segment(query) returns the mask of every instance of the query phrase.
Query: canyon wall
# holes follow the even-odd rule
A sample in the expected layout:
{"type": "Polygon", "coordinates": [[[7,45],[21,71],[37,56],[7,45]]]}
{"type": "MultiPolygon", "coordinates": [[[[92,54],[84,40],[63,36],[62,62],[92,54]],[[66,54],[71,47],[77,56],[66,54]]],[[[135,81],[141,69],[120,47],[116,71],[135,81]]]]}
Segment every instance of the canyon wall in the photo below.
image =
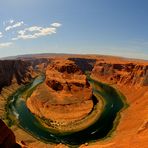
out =
{"type": "MultiPolygon", "coordinates": [[[[146,64],[142,64],[140,63],[138,64],[134,62],[113,62],[107,61],[101,58],[81,58],[71,57],[67,59],[72,61],[80,68],[83,73],[87,71],[92,71],[92,74],[101,80],[105,81],[108,83],[115,84],[132,85],[147,86],[148,84],[148,65],[146,64]]],[[[8,86],[11,85],[12,80],[15,78],[18,84],[23,84],[28,82],[32,78],[35,76],[36,71],[44,71],[48,64],[55,60],[54,59],[42,58],[33,58],[25,59],[21,58],[23,59],[13,60],[0,60],[0,91],[4,86],[8,86]]]]}
{"type": "Polygon", "coordinates": [[[129,62],[125,63],[118,63],[102,62],[98,61],[95,65],[93,69],[92,74],[101,80],[102,80],[106,82],[112,84],[136,86],[147,86],[148,84],[148,64],[137,64],[133,62],[134,63],[129,62]]]}
{"type": "Polygon", "coordinates": [[[0,63],[0,91],[4,86],[8,86],[11,85],[12,80],[15,79],[16,79],[17,82],[20,86],[20,84],[24,84],[28,82],[36,75],[36,71],[39,70],[43,70],[48,64],[49,60],[47,59],[34,59],[30,60],[1,60],[0,63]]]}
{"type": "MultiPolygon", "coordinates": [[[[24,84],[28,82],[35,76],[37,71],[44,72],[46,67],[47,67],[49,63],[50,63],[55,59],[41,58],[21,58],[23,59],[9,60],[0,60],[0,91],[4,86],[8,86],[11,85],[12,80],[15,79],[16,79],[17,82],[20,86],[20,84],[24,84]]],[[[91,71],[95,62],[95,60],[94,59],[76,58],[72,58],[68,59],[74,61],[83,72],[86,71],[91,71]]]]}
{"type": "MultiPolygon", "coordinates": [[[[52,65],[57,58],[30,58],[24,59],[24,58],[13,60],[0,60],[0,92],[3,87],[11,85],[14,80],[19,84],[24,84],[28,82],[40,72],[48,73],[49,77],[47,77],[45,82],[48,87],[48,91],[50,87],[52,91],[57,94],[61,91],[63,92],[62,96],[56,95],[60,98],[61,97],[60,103],[66,99],[63,99],[64,93],[69,92],[77,95],[76,92],[79,87],[87,86],[86,80],[79,77],[87,71],[91,71],[91,76],[95,77],[98,81],[102,81],[111,84],[113,84],[126,96],[129,107],[124,111],[119,124],[117,128],[116,132],[113,138],[107,141],[100,143],[99,142],[94,145],[85,147],[96,148],[103,146],[109,148],[118,146],[120,148],[127,147],[131,145],[135,147],[142,147],[147,145],[147,125],[148,121],[147,114],[147,110],[146,106],[148,102],[147,100],[148,94],[148,62],[144,61],[140,62],[135,60],[130,60],[118,58],[113,58],[95,56],[83,57],[76,57],[68,56],[64,59],[67,59],[75,63],[65,66],[63,62],[60,66],[57,64],[52,65]],[[83,83],[76,83],[70,81],[74,80],[72,76],[75,72],[75,81],[83,81],[83,83]],[[60,79],[66,77],[67,75],[69,84],[64,83],[64,79],[60,79]],[[54,81],[59,78],[58,82],[54,81]],[[135,114],[136,112],[136,116],[132,116],[135,114]]],[[[25,138],[22,138],[22,135],[18,136],[19,131],[15,136],[20,140],[25,140],[25,138]]],[[[88,106],[86,105],[80,104],[80,109],[84,110],[88,106]]],[[[92,108],[91,102],[87,109],[88,110],[92,108]]],[[[38,105],[34,98],[34,107],[38,105]]],[[[44,93],[43,100],[44,100],[47,93],[44,93]]],[[[58,57],[58,60],[62,59],[65,57],[58,57]]],[[[61,109],[58,105],[59,109],[59,113],[61,114],[61,109]]],[[[47,108],[50,104],[54,102],[52,102],[47,104],[47,108]]],[[[29,145],[31,142],[25,142],[29,145]]],[[[64,109],[72,109],[68,107],[64,109]]],[[[42,91],[45,91],[44,86],[42,91]]],[[[71,114],[74,112],[76,111],[74,109],[71,114]]],[[[38,145],[33,146],[38,148],[38,145]]],[[[60,119],[61,115],[57,118],[60,119]]],[[[72,115],[68,116],[72,118],[72,115]]],[[[29,135],[25,133],[24,135],[28,135],[26,137],[29,135]]],[[[14,139],[13,136],[12,134],[12,139],[14,139]]],[[[79,106],[74,106],[75,108],[79,106]]],[[[54,109],[57,111],[57,108],[54,109]]],[[[87,98],[85,102],[88,100],[87,98]]],[[[52,116],[55,118],[56,116],[52,116]]]]}

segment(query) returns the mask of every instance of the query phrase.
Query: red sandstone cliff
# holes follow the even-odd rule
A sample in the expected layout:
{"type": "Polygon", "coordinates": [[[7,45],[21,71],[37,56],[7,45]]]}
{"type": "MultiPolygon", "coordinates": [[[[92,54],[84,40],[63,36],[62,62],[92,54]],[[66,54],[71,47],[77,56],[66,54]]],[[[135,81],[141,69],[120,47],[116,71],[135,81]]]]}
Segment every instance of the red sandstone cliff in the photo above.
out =
{"type": "MultiPolygon", "coordinates": [[[[96,77],[100,81],[104,81],[108,83],[114,84],[126,97],[129,104],[129,107],[122,113],[123,115],[121,118],[119,125],[113,137],[108,140],[97,143],[91,146],[85,146],[93,148],[104,147],[108,148],[117,147],[121,148],[128,147],[146,147],[147,143],[148,124],[147,115],[148,112],[146,106],[148,103],[148,62],[142,62],[122,59],[106,58],[102,56],[101,58],[95,56],[90,59],[88,58],[80,58],[80,55],[79,58],[75,57],[74,58],[70,57],[67,58],[75,63],[74,69],[72,65],[68,66],[62,65],[64,66],[59,66],[53,65],[54,72],[59,72],[58,76],[72,75],[73,73],[77,73],[77,75],[82,74],[86,71],[90,71],[92,70],[91,74],[96,77]]],[[[48,66],[51,66],[48,58],[40,59],[29,59],[25,60],[19,59],[21,60],[8,60],[0,61],[0,89],[5,86],[11,85],[11,80],[15,77],[18,83],[25,83],[29,81],[33,76],[34,71],[43,69],[48,66]]],[[[53,75],[57,73],[49,73],[50,75],[49,79],[46,79],[46,84],[48,84],[48,87],[53,88],[57,94],[62,90],[69,89],[66,83],[58,83],[57,81],[51,80],[51,76],[56,79],[53,75]]],[[[33,103],[33,107],[41,108],[43,104],[38,104],[34,98],[33,103]]],[[[59,106],[59,115],[58,120],[64,111],[59,106]]],[[[56,100],[52,100],[54,101],[45,105],[48,109],[53,105],[49,106],[56,100]]],[[[81,107],[84,103],[80,105],[80,109],[83,110],[86,108],[86,105],[83,106],[84,108],[81,107]]],[[[52,107],[51,111],[57,111],[57,108],[52,107]]],[[[71,105],[69,108],[65,108],[69,111],[71,109],[71,105]]],[[[43,94],[43,101],[47,101],[46,100],[43,94]]],[[[75,109],[79,106],[73,106],[73,109],[75,109]]],[[[79,88],[83,85],[77,84],[79,88]]],[[[75,84],[72,84],[72,88],[75,85],[75,84]]],[[[33,146],[38,148],[38,145],[33,146]]],[[[90,105],[89,109],[93,107],[90,105]]],[[[70,113],[76,112],[74,110],[70,113]]],[[[56,59],[52,59],[53,62],[56,59]]],[[[45,91],[44,87],[42,91],[45,91]]],[[[13,135],[11,139],[14,139],[13,135]]],[[[0,135],[1,137],[1,130],[0,135]]]]}
{"type": "Polygon", "coordinates": [[[144,64],[128,63],[118,63],[102,62],[98,61],[94,67],[92,73],[92,74],[96,76],[100,79],[105,81],[109,83],[125,85],[129,85],[134,86],[134,85],[143,86],[147,86],[148,84],[148,65],[144,64]]]}
{"type": "Polygon", "coordinates": [[[23,84],[28,82],[34,77],[36,69],[37,70],[43,70],[47,65],[49,61],[48,59],[34,59],[30,60],[0,60],[0,91],[4,86],[8,86],[12,84],[11,83],[14,77],[16,79],[18,84],[23,84]]]}
{"type": "Polygon", "coordinates": [[[91,111],[93,106],[92,95],[92,90],[89,84],[86,79],[86,75],[83,72],[73,61],[69,60],[54,60],[52,64],[48,65],[48,66],[46,70],[46,79],[44,83],[37,87],[37,88],[30,97],[27,101],[27,105],[30,110],[35,114],[41,117],[43,116],[47,119],[49,119],[67,123],[68,122],[79,120],[84,117],[91,111]]]}

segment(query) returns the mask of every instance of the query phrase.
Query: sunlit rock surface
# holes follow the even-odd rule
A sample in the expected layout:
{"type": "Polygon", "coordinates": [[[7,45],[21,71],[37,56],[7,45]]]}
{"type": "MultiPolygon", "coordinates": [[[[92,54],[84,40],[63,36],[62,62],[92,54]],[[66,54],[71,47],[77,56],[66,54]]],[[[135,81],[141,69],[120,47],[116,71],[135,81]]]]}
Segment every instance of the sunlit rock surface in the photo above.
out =
{"type": "Polygon", "coordinates": [[[46,79],[44,83],[38,86],[38,87],[27,101],[28,108],[35,114],[41,117],[44,116],[42,117],[56,121],[60,121],[69,122],[77,120],[79,120],[84,117],[92,110],[93,104],[91,97],[92,97],[92,89],[87,81],[86,76],[81,70],[73,61],[67,60],[55,60],[52,64],[47,67],[46,72],[46,79]]]}
{"type": "MultiPolygon", "coordinates": [[[[68,121],[79,120],[89,113],[93,106],[91,98],[92,93],[91,88],[87,83],[84,73],[86,71],[92,71],[90,75],[100,81],[102,81],[111,84],[122,92],[126,96],[129,107],[122,112],[120,121],[115,132],[113,133],[112,137],[104,141],[100,141],[89,144],[84,144],[79,147],[94,148],[110,148],[114,147],[121,148],[139,148],[137,147],[147,148],[148,142],[148,98],[148,61],[125,59],[126,58],[104,56],[90,55],[83,56],[81,55],[52,55],[36,56],[28,58],[22,57],[16,60],[6,60],[0,61],[0,88],[2,91],[0,98],[0,114],[2,115],[5,111],[5,106],[8,95],[13,92],[22,84],[29,82],[32,78],[36,76],[39,71],[46,72],[46,78],[45,83],[41,84],[33,94],[28,101],[27,104],[30,110],[35,114],[56,120],[62,121],[61,114],[67,122],[68,121]],[[83,93],[88,95],[82,95],[83,93]]],[[[24,141],[25,146],[31,148],[50,147],[48,148],[57,147],[68,147],[61,144],[57,145],[45,144],[35,139],[17,126],[13,126],[12,128],[18,142],[24,141]]],[[[3,139],[6,136],[1,136],[2,131],[0,135],[3,139]]],[[[13,135],[11,138],[14,139],[13,135]]]]}

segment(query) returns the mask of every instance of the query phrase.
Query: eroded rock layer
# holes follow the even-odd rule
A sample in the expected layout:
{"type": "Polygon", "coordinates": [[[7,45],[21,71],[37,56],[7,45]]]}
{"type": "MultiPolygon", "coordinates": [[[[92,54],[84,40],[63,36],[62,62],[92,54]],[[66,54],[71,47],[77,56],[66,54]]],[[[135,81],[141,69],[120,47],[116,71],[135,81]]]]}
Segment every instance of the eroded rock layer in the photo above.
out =
{"type": "Polygon", "coordinates": [[[19,85],[21,84],[24,84],[30,81],[36,74],[36,70],[42,70],[46,67],[49,62],[49,59],[48,59],[40,58],[42,59],[37,59],[21,60],[22,59],[16,60],[0,60],[0,91],[5,86],[7,86],[11,85],[13,79],[17,79],[16,80],[19,85]]]}
{"type": "MultiPolygon", "coordinates": [[[[129,147],[139,147],[146,148],[148,144],[147,138],[148,132],[148,111],[147,107],[148,101],[148,62],[146,61],[132,60],[121,58],[105,56],[97,56],[65,55],[56,57],[56,54],[49,63],[49,55],[44,58],[42,56],[37,58],[33,57],[27,58],[20,58],[16,60],[4,60],[0,61],[0,90],[6,86],[10,86],[15,78],[16,82],[20,84],[29,82],[36,74],[37,70],[44,71],[47,66],[45,83],[39,86],[28,101],[27,104],[30,110],[35,114],[41,117],[44,117],[48,119],[56,120],[61,122],[63,119],[70,122],[72,121],[79,120],[86,116],[91,110],[93,105],[91,98],[91,89],[87,82],[85,77],[84,72],[88,70],[92,70],[91,75],[100,81],[106,82],[112,85],[117,88],[126,96],[129,106],[126,110],[122,112],[122,116],[116,131],[113,135],[113,137],[105,141],[97,142],[92,145],[85,144],[81,146],[84,147],[95,148],[102,147],[109,148],[116,147],[120,148],[129,147]],[[82,96],[83,92],[87,95],[82,96]],[[66,59],[70,59],[67,62],[66,59]]],[[[15,133],[18,141],[24,140],[28,147],[52,147],[51,145],[42,143],[32,138],[28,134],[17,127],[13,128],[13,130],[15,133]]],[[[4,112],[5,104],[7,100],[6,97],[11,93],[6,93],[10,88],[10,92],[17,89],[11,89],[11,86],[4,91],[3,96],[5,97],[0,97],[0,112],[4,112]]],[[[19,87],[18,84],[15,86],[19,87]]]]}
{"type": "Polygon", "coordinates": [[[70,122],[82,119],[83,118],[90,112],[91,112],[93,106],[93,102],[91,98],[92,96],[92,89],[87,81],[85,74],[82,71],[73,61],[67,60],[55,60],[54,63],[48,66],[46,72],[46,78],[45,82],[37,87],[36,91],[34,91],[30,98],[27,101],[27,105],[30,110],[35,114],[41,117],[46,117],[44,118],[59,122],[70,122]]]}
{"type": "Polygon", "coordinates": [[[127,85],[136,86],[148,86],[148,65],[144,64],[138,64],[129,62],[125,63],[120,63],[102,62],[98,61],[94,67],[93,71],[92,73],[97,76],[99,77],[97,78],[103,79],[107,82],[109,82],[115,84],[127,85]]]}

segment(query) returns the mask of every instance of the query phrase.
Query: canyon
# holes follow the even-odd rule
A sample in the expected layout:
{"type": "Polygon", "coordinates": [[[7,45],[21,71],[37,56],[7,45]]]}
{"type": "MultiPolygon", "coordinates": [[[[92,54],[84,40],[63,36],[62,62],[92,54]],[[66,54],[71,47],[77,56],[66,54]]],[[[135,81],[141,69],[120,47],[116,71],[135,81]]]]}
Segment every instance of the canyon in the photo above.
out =
{"type": "MultiPolygon", "coordinates": [[[[26,101],[26,104],[30,112],[32,112],[37,117],[55,121],[61,125],[56,125],[56,127],[63,129],[63,124],[66,131],[70,128],[71,123],[79,121],[89,115],[93,107],[92,87],[88,82],[86,75],[87,71],[93,79],[106,83],[122,92],[126,99],[128,107],[121,112],[121,116],[117,127],[114,131],[111,136],[106,139],[80,145],[80,147],[93,148],[108,148],[141,147],[145,148],[148,144],[147,140],[148,136],[148,70],[148,61],[128,59],[119,57],[92,55],[33,55],[30,57],[21,57],[8,60],[0,60],[0,92],[1,90],[0,99],[0,117],[8,126],[10,125],[6,114],[6,106],[8,98],[19,88],[24,86],[43,72],[45,75],[45,81],[36,87],[36,88],[26,101]]],[[[14,133],[17,143],[24,147],[52,147],[68,147],[67,145],[61,144],[46,144],[38,140],[25,131],[16,124],[11,124],[9,132],[14,133]]],[[[7,140],[15,143],[15,140],[11,140],[7,140]]],[[[44,125],[48,127],[48,124],[44,125]]]]}

